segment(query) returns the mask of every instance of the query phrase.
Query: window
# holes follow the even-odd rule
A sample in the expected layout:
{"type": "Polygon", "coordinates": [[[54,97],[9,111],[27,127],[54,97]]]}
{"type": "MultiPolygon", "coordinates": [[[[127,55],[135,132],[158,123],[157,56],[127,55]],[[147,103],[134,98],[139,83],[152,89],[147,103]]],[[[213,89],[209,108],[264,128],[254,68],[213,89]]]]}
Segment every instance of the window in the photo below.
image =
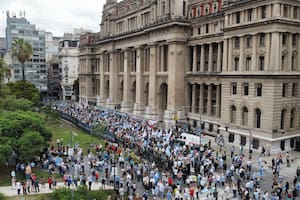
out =
{"type": "Polygon", "coordinates": [[[260,47],[261,46],[265,46],[265,33],[261,33],[260,35],[259,42],[260,47]]]}
{"type": "Polygon", "coordinates": [[[283,15],[284,17],[288,17],[288,6],[289,5],[285,4],[283,6],[283,15]]]}
{"type": "Polygon", "coordinates": [[[213,6],[213,8],[214,12],[218,12],[218,3],[214,3],[213,6]]]}
{"type": "Polygon", "coordinates": [[[209,24],[206,24],[205,27],[206,33],[209,33],[209,24]]]}
{"type": "Polygon", "coordinates": [[[191,28],[191,36],[193,36],[193,28],[191,28]]]}
{"type": "Polygon", "coordinates": [[[251,48],[252,46],[252,37],[251,36],[247,36],[246,39],[246,46],[247,48],[251,48]]]}
{"type": "Polygon", "coordinates": [[[251,57],[247,57],[246,60],[246,66],[245,71],[250,71],[251,63],[251,57]]]}
{"type": "Polygon", "coordinates": [[[282,45],[284,45],[284,47],[287,43],[287,34],[283,34],[282,41],[282,45]]]}
{"type": "Polygon", "coordinates": [[[264,19],[266,18],[266,6],[262,6],[261,9],[261,18],[264,19]]]}
{"type": "Polygon", "coordinates": [[[295,46],[297,45],[297,34],[293,34],[292,37],[292,45],[295,46]]]}
{"type": "Polygon", "coordinates": [[[291,69],[292,71],[296,71],[296,57],[297,56],[293,55],[292,56],[291,63],[292,61],[291,65],[291,69]]]}
{"type": "Polygon", "coordinates": [[[257,139],[253,138],[252,143],[252,145],[254,149],[258,149],[259,147],[259,139],[257,139]]]}
{"type": "Polygon", "coordinates": [[[248,124],[248,108],[247,107],[243,107],[242,110],[242,125],[247,126],[248,124]]]}
{"type": "Polygon", "coordinates": [[[262,84],[260,83],[256,83],[255,86],[255,90],[256,94],[254,94],[258,97],[261,97],[262,95],[262,84]]]}
{"type": "Polygon", "coordinates": [[[201,27],[202,26],[198,27],[198,33],[200,36],[201,32],[201,27]]]}
{"type": "Polygon", "coordinates": [[[293,17],[294,19],[298,19],[298,7],[294,7],[293,10],[293,17]]]}
{"type": "Polygon", "coordinates": [[[217,32],[218,30],[218,23],[214,23],[214,32],[217,32]]]}
{"type": "Polygon", "coordinates": [[[252,21],[252,15],[253,9],[248,9],[247,12],[247,20],[248,22],[252,21]]]}
{"type": "Polygon", "coordinates": [[[290,119],[290,128],[294,128],[295,114],[295,108],[291,110],[290,119]]]}
{"type": "Polygon", "coordinates": [[[240,140],[240,144],[243,146],[247,145],[246,144],[246,137],[244,136],[239,136],[241,137],[240,140]]]}
{"type": "Polygon", "coordinates": [[[234,140],[235,135],[233,133],[229,133],[228,140],[231,144],[232,142],[233,144],[234,140]]]}
{"type": "Polygon", "coordinates": [[[293,83],[292,86],[292,95],[293,97],[297,97],[297,83],[293,83]]]}
{"type": "Polygon", "coordinates": [[[234,71],[238,71],[239,67],[239,58],[237,57],[235,58],[234,59],[234,71]]]}
{"type": "Polygon", "coordinates": [[[236,95],[237,91],[237,83],[236,82],[232,82],[231,85],[231,95],[236,95]]]}
{"type": "Polygon", "coordinates": [[[197,8],[197,17],[200,17],[200,8],[197,8]]]}
{"type": "Polygon", "coordinates": [[[234,40],[234,46],[237,50],[240,46],[240,38],[236,37],[234,40]]]}
{"type": "Polygon", "coordinates": [[[230,123],[236,123],[236,108],[233,104],[230,108],[230,123]]]}
{"type": "Polygon", "coordinates": [[[260,56],[259,59],[259,71],[263,71],[264,69],[264,56],[260,56]]]}
{"type": "Polygon", "coordinates": [[[240,12],[236,12],[236,23],[239,24],[240,22],[240,12]]]}
{"type": "Polygon", "coordinates": [[[286,110],[285,109],[281,111],[281,118],[280,125],[280,129],[285,129],[285,124],[286,110]]]}
{"type": "Polygon", "coordinates": [[[283,83],[282,88],[282,97],[286,97],[287,95],[288,87],[288,83],[283,83]]]}
{"type": "Polygon", "coordinates": [[[255,127],[257,128],[261,128],[261,110],[260,109],[256,109],[255,112],[255,127]]]}
{"type": "Polygon", "coordinates": [[[247,83],[243,83],[243,94],[244,96],[248,96],[249,94],[249,84],[247,83]]]}
{"type": "Polygon", "coordinates": [[[209,13],[209,5],[205,5],[205,12],[204,10],[205,13],[203,14],[208,15],[209,13]]]}

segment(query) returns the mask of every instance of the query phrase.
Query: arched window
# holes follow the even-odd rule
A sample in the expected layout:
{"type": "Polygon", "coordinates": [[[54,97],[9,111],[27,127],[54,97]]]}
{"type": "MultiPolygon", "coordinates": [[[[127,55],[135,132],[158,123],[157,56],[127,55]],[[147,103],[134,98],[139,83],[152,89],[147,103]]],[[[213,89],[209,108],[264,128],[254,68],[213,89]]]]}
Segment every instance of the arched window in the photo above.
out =
{"type": "Polygon", "coordinates": [[[285,123],[286,111],[284,108],[281,112],[281,118],[280,125],[280,129],[285,129],[285,123]]]}
{"type": "Polygon", "coordinates": [[[295,116],[295,109],[294,107],[291,111],[290,118],[290,128],[294,128],[295,116]]]}
{"type": "Polygon", "coordinates": [[[230,108],[230,123],[236,123],[236,108],[233,104],[230,108]]]}
{"type": "Polygon", "coordinates": [[[243,107],[242,110],[242,117],[241,115],[242,119],[242,125],[247,126],[248,124],[248,108],[247,107],[243,107]]]}
{"type": "Polygon", "coordinates": [[[255,111],[255,127],[257,128],[261,128],[261,110],[257,108],[255,111]]]}

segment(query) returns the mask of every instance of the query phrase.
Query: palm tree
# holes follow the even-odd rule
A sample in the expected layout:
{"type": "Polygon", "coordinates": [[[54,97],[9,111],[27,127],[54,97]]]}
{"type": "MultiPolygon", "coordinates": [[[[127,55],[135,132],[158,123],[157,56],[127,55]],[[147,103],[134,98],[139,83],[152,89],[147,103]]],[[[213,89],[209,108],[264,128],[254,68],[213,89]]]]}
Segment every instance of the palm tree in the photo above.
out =
{"type": "Polygon", "coordinates": [[[25,67],[24,63],[30,59],[33,53],[33,49],[30,43],[22,38],[18,38],[13,41],[11,49],[12,57],[16,57],[19,62],[21,63],[22,67],[22,72],[23,90],[23,97],[25,97],[25,80],[26,82],[25,73],[25,67]]]}

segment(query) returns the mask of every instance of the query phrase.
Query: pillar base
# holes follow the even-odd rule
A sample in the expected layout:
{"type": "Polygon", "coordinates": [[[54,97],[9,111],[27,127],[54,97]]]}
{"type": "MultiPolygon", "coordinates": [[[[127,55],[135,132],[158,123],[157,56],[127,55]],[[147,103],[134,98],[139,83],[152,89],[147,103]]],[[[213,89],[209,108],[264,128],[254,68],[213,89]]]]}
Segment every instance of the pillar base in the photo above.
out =
{"type": "Polygon", "coordinates": [[[167,110],[166,110],[164,114],[164,124],[166,129],[170,129],[174,127],[175,127],[176,124],[175,117],[177,113],[173,111],[167,110]]]}
{"type": "Polygon", "coordinates": [[[145,106],[141,104],[137,103],[135,103],[134,106],[133,115],[140,116],[140,117],[144,116],[145,110],[145,106]]]}
{"type": "Polygon", "coordinates": [[[106,99],[106,103],[105,107],[109,109],[119,110],[120,104],[116,102],[114,102],[110,99],[106,99]]]}
{"type": "Polygon", "coordinates": [[[143,116],[147,119],[158,121],[159,121],[158,119],[159,115],[158,114],[157,109],[153,108],[154,107],[147,106],[145,112],[145,116],[143,116]]]}
{"type": "Polygon", "coordinates": [[[102,107],[106,106],[106,99],[101,99],[99,96],[97,99],[97,106],[101,106],[102,107]]]}
{"type": "Polygon", "coordinates": [[[132,106],[129,102],[125,101],[122,101],[121,106],[121,110],[119,111],[123,112],[130,113],[133,111],[133,107],[132,106]]]}

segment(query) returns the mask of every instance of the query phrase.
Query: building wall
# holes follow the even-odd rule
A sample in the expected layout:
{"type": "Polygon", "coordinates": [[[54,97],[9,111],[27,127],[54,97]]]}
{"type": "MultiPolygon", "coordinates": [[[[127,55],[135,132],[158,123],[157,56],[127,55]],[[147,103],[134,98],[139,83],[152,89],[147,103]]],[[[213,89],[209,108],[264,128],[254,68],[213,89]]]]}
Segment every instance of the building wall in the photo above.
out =
{"type": "Polygon", "coordinates": [[[288,1],[265,1],[261,0],[249,1],[212,1],[201,0],[185,1],[166,1],[162,0],[152,1],[144,1],[124,0],[119,3],[108,0],[104,7],[101,23],[101,32],[94,34],[86,34],[81,37],[79,58],[80,66],[80,102],[121,109],[121,111],[164,122],[166,127],[174,126],[176,121],[187,121],[195,126],[203,125],[206,131],[221,133],[227,142],[237,145],[252,145],[255,150],[265,144],[273,152],[290,149],[289,141],[293,138],[299,141],[300,119],[299,105],[300,49],[300,3],[294,0],[288,1]],[[235,140],[228,139],[231,134],[236,135],[235,140]]]}
{"type": "MultiPolygon", "coordinates": [[[[45,32],[36,29],[35,25],[31,24],[23,17],[18,18],[14,16],[11,17],[8,13],[7,17],[6,38],[7,50],[10,51],[11,45],[14,39],[19,38],[23,38],[31,44],[33,48],[33,55],[30,61],[26,62],[25,72],[26,80],[34,84],[41,92],[45,92],[48,90],[47,85],[47,78],[48,70],[46,65],[45,48],[45,32]]],[[[17,80],[22,80],[22,71],[21,65],[15,57],[12,62],[14,70],[14,80],[19,81],[17,80]]]]}

